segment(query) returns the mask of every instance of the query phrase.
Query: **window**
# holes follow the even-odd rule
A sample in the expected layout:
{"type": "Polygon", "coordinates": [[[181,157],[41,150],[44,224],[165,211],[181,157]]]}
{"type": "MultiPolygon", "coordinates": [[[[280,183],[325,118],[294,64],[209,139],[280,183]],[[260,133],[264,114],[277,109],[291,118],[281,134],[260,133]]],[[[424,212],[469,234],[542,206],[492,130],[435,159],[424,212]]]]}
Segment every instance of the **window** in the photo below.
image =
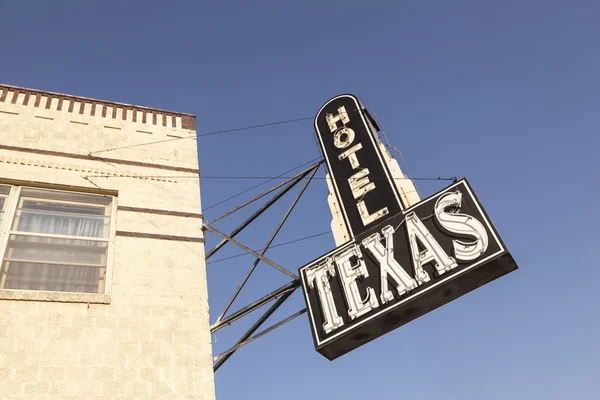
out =
{"type": "Polygon", "coordinates": [[[90,293],[105,293],[112,225],[111,218],[114,212],[114,202],[112,196],[14,186],[0,186],[0,225],[1,229],[0,252],[3,256],[0,272],[0,289],[11,289],[90,293]]]}

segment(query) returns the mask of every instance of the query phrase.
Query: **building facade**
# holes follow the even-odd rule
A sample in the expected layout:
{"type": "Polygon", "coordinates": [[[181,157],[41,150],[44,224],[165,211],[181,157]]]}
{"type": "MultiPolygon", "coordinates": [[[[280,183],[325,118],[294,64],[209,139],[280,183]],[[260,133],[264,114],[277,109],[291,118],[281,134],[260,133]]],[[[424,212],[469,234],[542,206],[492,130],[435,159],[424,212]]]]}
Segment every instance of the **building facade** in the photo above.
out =
{"type": "Polygon", "coordinates": [[[26,398],[95,399],[212,399],[214,392],[199,182],[194,115],[4,85],[0,85],[0,312],[0,399],[26,398]]]}

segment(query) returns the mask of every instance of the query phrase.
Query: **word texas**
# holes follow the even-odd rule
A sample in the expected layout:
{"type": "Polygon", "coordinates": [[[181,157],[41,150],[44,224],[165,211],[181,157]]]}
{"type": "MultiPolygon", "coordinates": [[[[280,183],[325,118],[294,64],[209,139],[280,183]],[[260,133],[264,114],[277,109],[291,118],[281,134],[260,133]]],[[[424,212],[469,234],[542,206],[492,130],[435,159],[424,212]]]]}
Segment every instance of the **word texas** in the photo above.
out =
{"type": "Polygon", "coordinates": [[[433,266],[432,270],[435,279],[457,268],[459,262],[474,262],[485,254],[489,243],[488,232],[482,222],[472,216],[459,212],[462,204],[462,195],[460,191],[446,193],[440,196],[435,203],[432,214],[424,218],[433,218],[442,231],[454,237],[451,241],[451,254],[447,252],[415,212],[410,212],[398,219],[392,218],[397,226],[385,222],[372,233],[354,243],[341,247],[304,270],[304,279],[309,288],[317,292],[322,318],[322,328],[326,335],[341,328],[346,324],[340,313],[348,317],[351,321],[371,312],[396,299],[413,291],[431,280],[433,276],[424,268],[428,263],[433,266]],[[331,282],[336,277],[344,302],[336,301],[331,282]],[[402,243],[406,245],[399,249],[394,248],[395,234],[403,229],[402,243]],[[409,252],[408,257],[399,257],[395,252],[409,252]],[[411,265],[401,265],[400,259],[408,259],[411,265]],[[375,271],[367,266],[365,259],[376,267],[375,271]],[[339,303],[347,305],[345,310],[339,310],[339,303]],[[374,272],[378,273],[378,277],[370,277],[374,272]],[[369,282],[376,283],[368,287],[366,277],[369,282]]]}

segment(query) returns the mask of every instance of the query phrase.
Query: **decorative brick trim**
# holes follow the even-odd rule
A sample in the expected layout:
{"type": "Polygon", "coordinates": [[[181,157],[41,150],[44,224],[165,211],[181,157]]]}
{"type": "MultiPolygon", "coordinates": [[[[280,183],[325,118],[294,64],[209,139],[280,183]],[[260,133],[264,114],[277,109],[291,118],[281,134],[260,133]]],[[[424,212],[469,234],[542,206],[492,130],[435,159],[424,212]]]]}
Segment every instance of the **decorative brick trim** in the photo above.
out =
{"type": "Polygon", "coordinates": [[[111,304],[111,295],[105,294],[83,293],[62,292],[48,291],[25,290],[0,289],[0,300],[32,301],[53,302],[101,304],[111,304]]]}
{"type": "Polygon", "coordinates": [[[136,207],[122,206],[118,206],[118,211],[127,211],[143,213],[164,215],[191,218],[195,218],[202,219],[204,214],[196,213],[183,212],[175,211],[165,210],[142,208],[136,207]]]}
{"type": "Polygon", "coordinates": [[[61,111],[63,107],[63,100],[69,101],[68,112],[74,112],[74,102],[80,102],[80,108],[74,113],[85,114],[85,104],[92,104],[88,111],[89,115],[94,116],[100,113],[96,108],[102,106],[102,117],[116,119],[117,109],[122,109],[122,119],[127,121],[127,110],[131,110],[131,122],[137,122],[141,119],[141,123],[151,125],[157,125],[157,114],[162,115],[162,125],[189,130],[196,130],[196,118],[194,114],[182,113],[122,103],[101,100],[84,97],[25,88],[9,85],[0,84],[0,102],[5,102],[9,92],[12,92],[11,104],[18,104],[26,106],[30,104],[30,95],[36,96],[33,107],[42,107],[48,109],[52,108],[52,100],[57,97],[59,100],[56,110],[61,111]],[[113,106],[112,116],[108,116],[105,110],[106,106],[113,106]],[[47,97],[46,104],[40,105],[42,95],[47,97]],[[20,104],[19,93],[25,93],[24,98],[20,104]],[[138,111],[143,115],[140,119],[137,116],[138,111]],[[152,115],[152,118],[148,118],[148,114],[152,115]]]}
{"type": "Polygon", "coordinates": [[[151,180],[159,182],[178,183],[177,180],[161,178],[150,178],[144,175],[121,170],[108,171],[104,168],[98,168],[82,165],[68,165],[51,161],[27,158],[23,158],[7,157],[0,155],[0,163],[12,164],[30,166],[73,171],[80,172],[89,175],[100,175],[104,177],[108,177],[113,176],[117,177],[122,176],[127,176],[128,178],[146,180],[151,180]]]}
{"type": "Polygon", "coordinates": [[[171,166],[160,164],[156,164],[134,161],[101,157],[82,154],[69,153],[54,151],[29,148],[10,146],[0,144],[0,150],[3,149],[20,152],[53,156],[93,161],[99,161],[107,163],[111,163],[159,169],[188,173],[199,174],[200,170],[190,168],[171,166]]]}
{"type": "Polygon", "coordinates": [[[175,241],[184,242],[189,242],[206,243],[204,238],[192,237],[169,235],[155,234],[138,232],[116,231],[116,236],[139,238],[155,239],[175,241]]]}

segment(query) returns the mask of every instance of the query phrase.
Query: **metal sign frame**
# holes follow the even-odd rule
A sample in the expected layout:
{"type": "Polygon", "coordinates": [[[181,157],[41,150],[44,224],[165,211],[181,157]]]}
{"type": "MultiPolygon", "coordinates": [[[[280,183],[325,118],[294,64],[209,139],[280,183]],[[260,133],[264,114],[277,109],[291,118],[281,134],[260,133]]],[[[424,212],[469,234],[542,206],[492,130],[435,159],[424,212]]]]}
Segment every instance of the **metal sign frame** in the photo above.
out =
{"type": "Polygon", "coordinates": [[[228,243],[232,243],[252,255],[256,257],[252,265],[214,323],[210,327],[211,334],[233,323],[272,301],[276,300],[239,339],[232,347],[214,357],[215,363],[212,370],[217,371],[238,349],[270,332],[306,312],[305,308],[287,317],[259,332],[255,333],[268,319],[294,292],[301,285],[299,276],[268,258],[265,255],[312,180],[324,160],[313,164],[308,168],[227,212],[203,224],[203,229],[222,237],[221,241],[206,253],[206,260],[208,260],[228,243]],[[306,181],[260,252],[255,251],[234,238],[280,199],[303,180],[306,181]],[[292,278],[290,282],[237,310],[228,314],[232,305],[256,268],[261,261],[292,278]],[[281,189],[263,205],[229,234],[224,233],[214,226],[216,222],[242,209],[252,203],[278,190],[281,189]]]}

